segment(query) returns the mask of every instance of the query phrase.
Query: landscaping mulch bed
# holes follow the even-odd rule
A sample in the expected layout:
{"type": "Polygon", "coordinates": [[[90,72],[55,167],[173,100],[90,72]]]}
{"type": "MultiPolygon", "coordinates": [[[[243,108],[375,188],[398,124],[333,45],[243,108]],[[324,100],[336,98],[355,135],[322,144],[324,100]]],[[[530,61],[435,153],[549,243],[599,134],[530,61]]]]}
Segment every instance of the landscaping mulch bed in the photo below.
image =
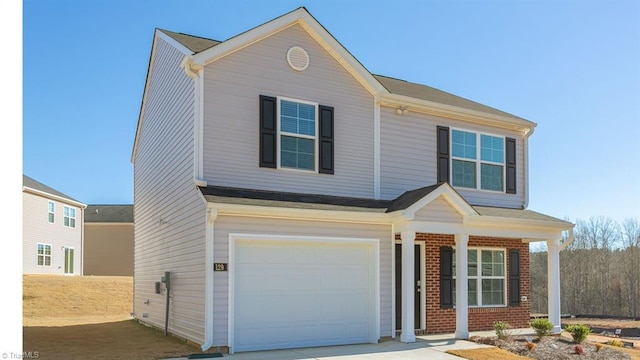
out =
{"type": "Polygon", "coordinates": [[[498,339],[497,337],[472,337],[470,340],[478,343],[492,345],[519,355],[540,360],[585,359],[630,360],[635,358],[624,352],[608,346],[603,346],[598,350],[595,343],[589,342],[584,342],[581,346],[584,353],[580,355],[575,352],[576,343],[560,335],[552,335],[541,338],[522,336],[512,336],[505,340],[498,339]],[[531,351],[527,347],[528,339],[535,345],[531,351]]]}

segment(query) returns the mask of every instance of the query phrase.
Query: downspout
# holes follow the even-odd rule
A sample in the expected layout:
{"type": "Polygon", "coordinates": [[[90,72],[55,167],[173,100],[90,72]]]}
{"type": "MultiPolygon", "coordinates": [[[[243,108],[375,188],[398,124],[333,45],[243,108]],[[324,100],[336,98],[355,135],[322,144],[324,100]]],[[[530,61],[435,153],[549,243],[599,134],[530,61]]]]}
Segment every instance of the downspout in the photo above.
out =
{"type": "Polygon", "coordinates": [[[203,74],[204,70],[203,65],[195,64],[190,56],[185,56],[180,65],[187,76],[194,80],[194,143],[193,174],[195,185],[201,187],[206,187],[207,183],[203,178],[203,109],[204,85],[203,74]]]}
{"type": "Polygon", "coordinates": [[[574,240],[574,237],[573,226],[566,231],[568,231],[567,238],[562,244],[559,249],[559,251],[561,251],[571,244],[574,240]]]}
{"type": "Polygon", "coordinates": [[[524,138],[524,152],[523,177],[525,180],[523,209],[527,209],[529,201],[529,181],[528,174],[529,158],[528,153],[529,155],[528,147],[529,147],[528,143],[529,137],[533,134],[535,127],[532,127],[525,131],[524,138]]]}
{"type": "Polygon", "coordinates": [[[381,179],[380,175],[381,169],[381,147],[380,138],[381,140],[380,131],[381,124],[380,107],[380,100],[379,95],[375,95],[373,101],[374,99],[374,137],[373,141],[374,159],[374,183],[373,181],[374,189],[374,199],[380,199],[380,195],[381,185],[380,186],[381,179]]]}
{"type": "Polygon", "coordinates": [[[214,318],[213,313],[214,301],[214,274],[213,270],[214,254],[214,223],[218,215],[217,209],[211,207],[207,203],[206,216],[205,261],[205,313],[205,336],[204,343],[201,347],[202,351],[205,351],[212,347],[214,339],[213,338],[213,326],[214,318]]]}

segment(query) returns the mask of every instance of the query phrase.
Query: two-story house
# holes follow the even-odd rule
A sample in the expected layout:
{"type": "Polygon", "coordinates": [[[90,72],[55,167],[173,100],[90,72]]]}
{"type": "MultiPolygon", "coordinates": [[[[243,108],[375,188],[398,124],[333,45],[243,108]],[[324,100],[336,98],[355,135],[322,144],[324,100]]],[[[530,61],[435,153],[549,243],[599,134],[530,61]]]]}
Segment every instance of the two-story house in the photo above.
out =
{"type": "Polygon", "coordinates": [[[515,327],[526,327],[529,319],[529,242],[545,241],[549,247],[549,317],[560,331],[558,254],[564,232],[573,228],[572,224],[528,209],[528,142],[536,123],[427,86],[371,73],[302,7],[229,39],[220,41],[156,29],[133,150],[135,235],[134,310],[137,319],[209,348],[226,347],[229,352],[371,342],[398,334],[402,342],[413,342],[417,334],[454,332],[458,338],[468,338],[470,331],[492,329],[493,321],[506,321],[515,327]],[[169,292],[163,283],[165,272],[170,272],[169,292]]]}
{"type": "Polygon", "coordinates": [[[23,174],[23,186],[22,190],[23,204],[22,208],[23,216],[23,274],[43,274],[82,275],[83,212],[87,205],[23,174]]]}

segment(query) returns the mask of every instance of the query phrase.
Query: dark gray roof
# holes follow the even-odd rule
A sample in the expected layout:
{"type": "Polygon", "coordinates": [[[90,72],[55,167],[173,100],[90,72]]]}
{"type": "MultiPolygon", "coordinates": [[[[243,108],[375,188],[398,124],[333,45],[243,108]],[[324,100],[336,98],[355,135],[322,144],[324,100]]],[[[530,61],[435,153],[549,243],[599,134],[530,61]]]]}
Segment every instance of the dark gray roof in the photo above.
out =
{"type": "Polygon", "coordinates": [[[458,107],[503,116],[525,120],[519,117],[470,100],[454,95],[432,87],[385,76],[373,74],[373,76],[391,93],[415,98],[458,107]]]}
{"type": "Polygon", "coordinates": [[[547,221],[560,222],[568,224],[572,224],[570,222],[562,220],[543,214],[533,211],[525,209],[497,208],[499,207],[473,206],[474,209],[482,216],[490,216],[519,219],[539,221],[547,221]]]}
{"type": "Polygon", "coordinates": [[[30,177],[23,174],[23,187],[27,187],[56,196],[70,200],[76,202],[81,202],[65,194],[46,185],[37,181],[30,177]]]}
{"type": "MultiPolygon", "coordinates": [[[[261,206],[342,211],[352,211],[382,213],[388,213],[401,210],[405,210],[441,186],[443,184],[437,184],[405,192],[394,200],[379,200],[359,198],[283,192],[259,190],[214,186],[200,187],[202,193],[209,202],[261,206]]],[[[480,206],[470,206],[481,216],[492,216],[517,219],[556,222],[569,224],[571,223],[529,210],[480,206]]]]}
{"type": "Polygon", "coordinates": [[[384,200],[378,200],[359,198],[297,193],[270,191],[214,186],[200,187],[202,193],[208,201],[212,202],[281,207],[300,208],[330,210],[357,211],[380,212],[385,212],[391,202],[384,200]]]}
{"type": "Polygon", "coordinates": [[[88,205],[85,211],[85,223],[134,223],[133,210],[133,205],[98,204],[100,205],[88,205]]]}
{"type": "Polygon", "coordinates": [[[178,33],[162,29],[158,29],[181,44],[186,47],[194,53],[198,53],[216,45],[220,43],[220,41],[210,39],[181,33],[178,33]]]}

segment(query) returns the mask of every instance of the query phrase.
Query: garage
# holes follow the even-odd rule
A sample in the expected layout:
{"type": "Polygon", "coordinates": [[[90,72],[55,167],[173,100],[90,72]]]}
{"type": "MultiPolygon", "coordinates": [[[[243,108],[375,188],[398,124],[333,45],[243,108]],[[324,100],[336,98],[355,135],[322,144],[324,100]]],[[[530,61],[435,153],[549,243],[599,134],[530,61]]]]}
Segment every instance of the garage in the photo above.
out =
{"type": "Polygon", "coordinates": [[[232,351],[245,351],[377,342],[379,336],[378,321],[377,257],[378,246],[375,240],[356,239],[286,238],[237,238],[231,245],[232,264],[230,277],[231,301],[232,306],[230,324],[232,351]]]}

